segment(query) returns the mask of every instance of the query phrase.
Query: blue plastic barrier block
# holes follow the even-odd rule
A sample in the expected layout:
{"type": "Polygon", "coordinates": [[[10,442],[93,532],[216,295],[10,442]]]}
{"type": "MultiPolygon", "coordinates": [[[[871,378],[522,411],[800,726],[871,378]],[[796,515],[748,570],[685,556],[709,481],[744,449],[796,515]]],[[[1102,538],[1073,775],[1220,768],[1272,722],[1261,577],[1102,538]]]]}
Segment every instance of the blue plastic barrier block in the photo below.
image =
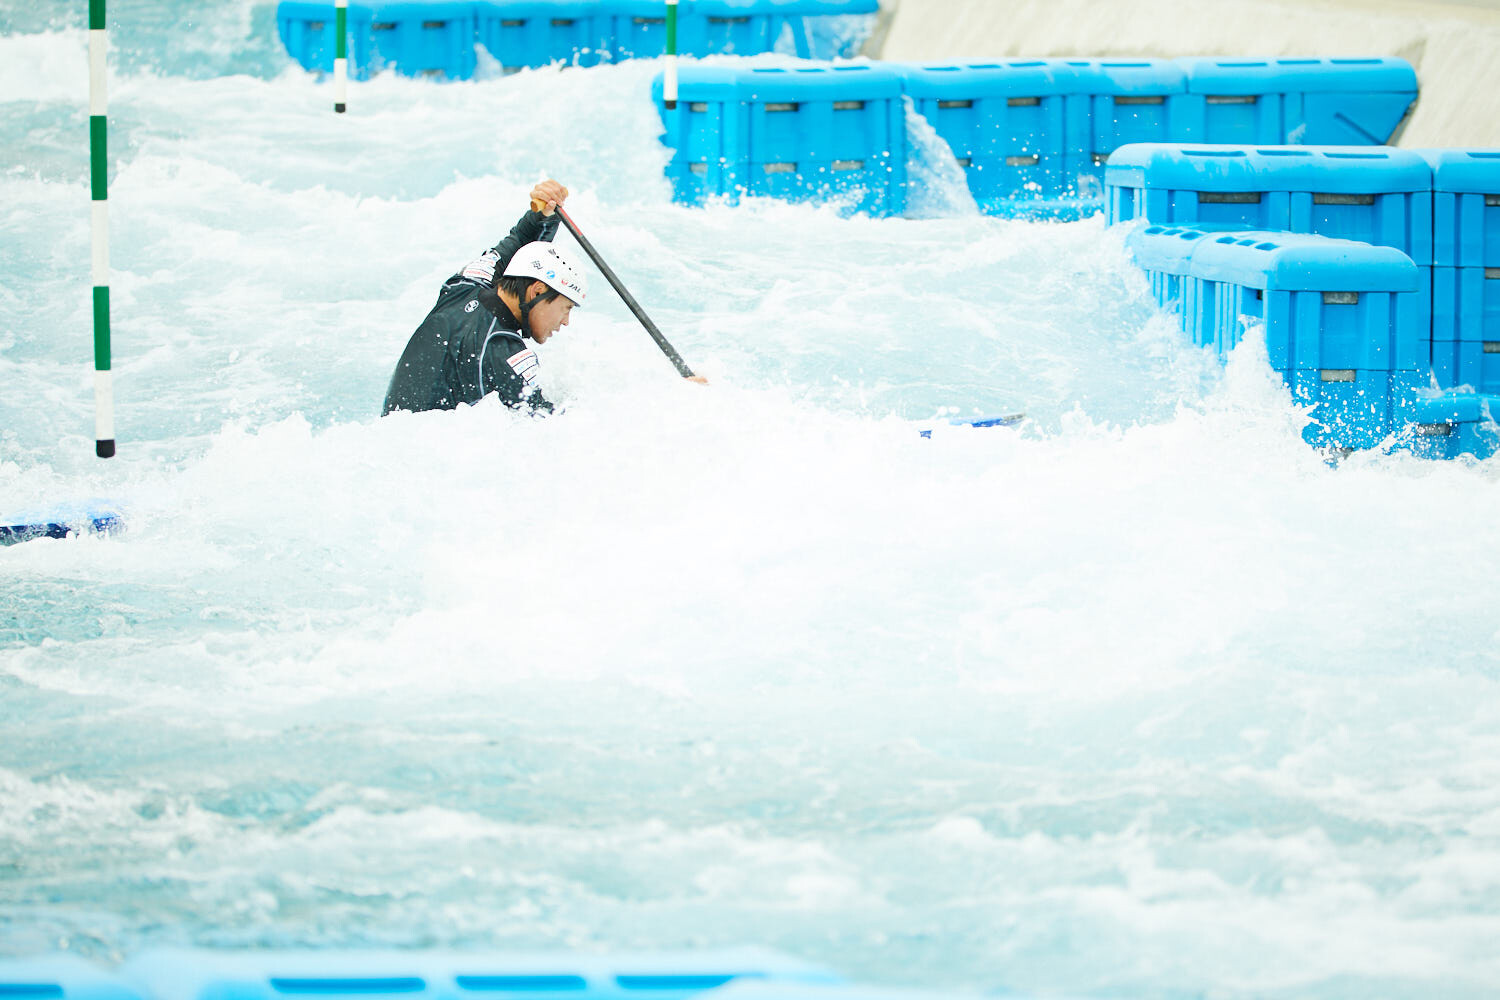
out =
{"type": "Polygon", "coordinates": [[[1434,339],[1431,344],[1433,374],[1440,386],[1447,388],[1465,387],[1482,393],[1500,393],[1500,341],[1477,342],[1434,339]]]}
{"type": "MultiPolygon", "coordinates": [[[[661,0],[599,0],[594,16],[596,43],[604,57],[614,61],[636,58],[657,58],[666,53],[666,4],[661,0]]],[[[691,16],[692,0],[685,0],[679,7],[679,39],[683,19],[691,16]]]]}
{"type": "Polygon", "coordinates": [[[1387,148],[1269,146],[1203,146],[1168,144],[1139,144],[1123,147],[1111,156],[1105,175],[1109,222],[1143,217],[1155,224],[1228,223],[1251,229],[1310,233],[1397,248],[1421,266],[1432,263],[1432,199],[1430,166],[1414,152],[1387,148]]]}
{"type": "Polygon", "coordinates": [[[22,959],[0,959],[0,996],[17,1000],[145,1000],[144,995],[134,988],[126,979],[109,975],[84,960],[71,955],[59,954],[22,959]]]}
{"type": "Polygon", "coordinates": [[[824,60],[854,56],[869,36],[875,24],[875,16],[879,10],[879,0],[773,0],[783,9],[800,16],[808,48],[807,57],[824,60]]]}
{"type": "Polygon", "coordinates": [[[745,983],[783,983],[824,989],[841,981],[826,970],[776,953],[755,950],[687,955],[643,955],[620,957],[501,957],[489,959],[468,957],[442,959],[440,973],[434,976],[439,1000],[550,1000],[555,1000],[560,991],[583,1000],[676,1000],[745,983]]]}
{"type": "MultiPolygon", "coordinates": [[[[276,8],[278,34],[285,48],[294,60],[305,69],[332,74],[336,55],[336,8],[332,2],[301,2],[297,0],[283,0],[276,8]]],[[[346,12],[346,42],[349,79],[367,80],[372,71],[371,34],[370,27],[372,12],[369,8],[351,5],[346,12]]]]}
{"type": "Polygon", "coordinates": [[[1186,129],[1177,139],[1197,142],[1238,144],[1381,145],[1394,142],[1418,95],[1416,71],[1404,60],[1392,58],[1347,59],[1288,58],[1272,59],[1233,59],[1202,57],[1179,59],[1187,78],[1186,129]]]}
{"type": "Polygon", "coordinates": [[[1405,60],[1395,58],[1336,58],[1327,60],[1333,71],[1341,73],[1341,77],[1324,76],[1325,87],[1304,91],[1302,116],[1307,130],[1300,136],[1293,134],[1292,141],[1310,144],[1347,145],[1394,145],[1399,141],[1415,107],[1419,87],[1415,71],[1405,60]],[[1340,78],[1348,89],[1334,85],[1340,78]]]}
{"type": "Polygon", "coordinates": [[[659,73],[654,80],[652,93],[665,127],[664,141],[674,152],[666,172],[673,185],[675,202],[696,206],[713,197],[734,197],[748,186],[749,163],[748,141],[749,133],[748,110],[742,96],[739,70],[688,64],[679,69],[679,99],[675,109],[666,110],[663,98],[663,77],[659,73]]]}
{"type": "Polygon", "coordinates": [[[1102,210],[1102,200],[1096,191],[1092,193],[1079,193],[1076,189],[1048,194],[982,199],[978,201],[978,208],[986,215],[1032,221],[1053,221],[1062,222],[1077,221],[1099,215],[1102,210]]]}
{"type": "Polygon", "coordinates": [[[1423,372],[1428,366],[1427,321],[1420,308],[1421,273],[1407,256],[1391,248],[1289,233],[1233,233],[1196,241],[1189,265],[1193,277],[1216,285],[1213,338],[1201,330],[1195,340],[1213,344],[1224,355],[1240,342],[1244,316],[1264,321],[1267,354],[1273,370],[1423,372]]]}
{"type": "MultiPolygon", "coordinates": [[[[560,62],[585,66],[605,61],[662,56],[666,49],[666,3],[662,0],[479,0],[480,37],[487,48],[509,69],[560,62]]],[[[789,33],[797,56],[835,56],[833,34],[818,35],[811,26],[834,15],[875,12],[877,0],[682,0],[678,7],[678,53],[684,56],[704,56],[720,54],[753,55],[774,51],[784,33],[789,33]],[[821,40],[822,50],[811,42],[815,36],[821,40]]]]}
{"type": "Polygon", "coordinates": [[[1456,267],[1436,266],[1432,268],[1431,350],[1433,371],[1439,385],[1445,387],[1467,386],[1482,392],[1500,392],[1500,267],[1456,267]]]}
{"type": "Polygon", "coordinates": [[[1464,454],[1484,460],[1500,450],[1500,396],[1475,394],[1467,392],[1446,392],[1436,396],[1419,396],[1416,402],[1409,449],[1419,457],[1434,459],[1454,459],[1464,454]]]}
{"type": "Polygon", "coordinates": [[[1140,60],[1055,60],[1057,78],[1068,80],[1069,91],[1065,115],[1065,179],[1070,188],[1095,189],[1110,153],[1129,143],[1179,141],[1186,137],[1188,101],[1185,73],[1170,60],[1140,60]]]}
{"type": "Polygon", "coordinates": [[[1434,207],[1434,264],[1467,267],[1500,267],[1500,150],[1425,149],[1416,151],[1431,166],[1434,207]]]}
{"type": "Polygon", "coordinates": [[[410,76],[441,75],[452,80],[472,78],[477,62],[475,51],[477,16],[475,0],[386,0],[368,5],[371,13],[370,32],[373,59],[376,65],[389,63],[399,73],[410,76]]]}
{"type": "Polygon", "coordinates": [[[431,956],[427,953],[388,951],[230,952],[178,949],[159,949],[141,953],[125,964],[121,973],[141,985],[152,1000],[284,1000],[289,997],[311,1000],[342,998],[358,995],[366,1000],[437,1000],[431,956]]]}
{"type": "MultiPolygon", "coordinates": [[[[890,987],[872,987],[861,985],[819,985],[792,983],[781,981],[757,981],[742,980],[726,986],[715,993],[715,1000],[959,1000],[964,994],[953,991],[929,991],[890,987]]],[[[975,423],[970,426],[1008,426],[1015,422],[1003,417],[1003,422],[991,425],[975,423]]],[[[919,432],[925,437],[933,437],[931,432],[919,432]]],[[[941,428],[934,428],[941,435],[946,431],[941,428]]]]}
{"type": "MultiPolygon", "coordinates": [[[[680,54],[702,57],[715,54],[756,55],[773,51],[785,19],[764,0],[692,0],[679,9],[678,41],[680,54]]],[[[804,57],[808,55],[805,44],[797,54],[804,57]]]]}
{"type": "Polygon", "coordinates": [[[492,0],[477,5],[477,29],[480,42],[507,72],[561,63],[566,65],[593,66],[607,58],[612,43],[607,36],[612,29],[601,13],[599,0],[492,0]]]}
{"type": "Polygon", "coordinates": [[[1500,341],[1500,267],[1433,267],[1432,335],[1434,339],[1481,342],[1500,341]]]}
{"type": "Polygon", "coordinates": [[[1190,334],[1201,347],[1205,343],[1197,338],[1205,330],[1212,330],[1211,316],[1202,314],[1205,309],[1211,314],[1213,309],[1212,288],[1206,296],[1202,294],[1202,284],[1185,281],[1191,275],[1191,255],[1198,242],[1219,232],[1204,228],[1181,226],[1147,226],[1134,229],[1127,237],[1126,244],[1136,264],[1146,271],[1155,301],[1165,310],[1177,316],[1184,331],[1190,334]]]}
{"type": "Polygon", "coordinates": [[[880,5],[878,0],[764,0],[784,15],[807,16],[834,16],[865,15],[878,13],[880,5]]]}
{"type": "Polygon", "coordinates": [[[1359,370],[1332,372],[1326,370],[1292,370],[1281,373],[1295,401],[1311,408],[1312,423],[1303,432],[1304,441],[1317,448],[1362,449],[1376,447],[1390,436],[1402,431],[1415,420],[1418,393],[1426,384],[1426,373],[1359,370]]]}
{"type": "MultiPolygon", "coordinates": [[[[1286,229],[1398,248],[1420,266],[1432,263],[1432,223],[1431,174],[1424,161],[1412,152],[1392,148],[1312,147],[1317,164],[1289,200],[1290,222],[1286,229]]],[[[1273,161],[1293,176],[1297,170],[1286,166],[1290,159],[1279,153],[1273,161]]]]}
{"type": "Polygon", "coordinates": [[[1275,178],[1260,171],[1261,159],[1251,147],[1182,145],[1167,143],[1140,143],[1121,147],[1110,156],[1105,171],[1107,221],[1111,224],[1141,218],[1158,225],[1229,224],[1255,230],[1287,230],[1290,213],[1286,193],[1266,191],[1266,186],[1275,178]]]}
{"type": "Polygon", "coordinates": [[[824,969],[772,953],[753,950],[689,955],[590,956],[558,955],[481,955],[434,952],[369,951],[285,952],[220,952],[168,949],[145,953],[128,963],[123,973],[147,987],[154,1000],[347,1000],[351,996],[381,1000],[556,1000],[561,995],[577,1000],[679,1000],[742,980],[775,981],[827,984],[839,981],[824,969]]]}
{"type": "Polygon", "coordinates": [[[1050,61],[1017,61],[976,63],[929,63],[900,66],[906,92],[917,110],[949,146],[966,175],[971,194],[981,203],[995,199],[1042,198],[1065,190],[1064,107],[1074,76],[1070,68],[1050,61]]]}
{"type": "Polygon", "coordinates": [[[743,71],[739,83],[748,114],[748,193],[792,199],[855,194],[855,210],[877,215],[899,214],[905,207],[905,122],[901,78],[894,69],[878,65],[836,65],[815,67],[755,68],[743,71]]]}
{"type": "Polygon", "coordinates": [[[1441,387],[1467,386],[1480,392],[1500,392],[1500,267],[1458,267],[1436,266],[1431,269],[1431,359],[1434,376],[1441,387]]]}

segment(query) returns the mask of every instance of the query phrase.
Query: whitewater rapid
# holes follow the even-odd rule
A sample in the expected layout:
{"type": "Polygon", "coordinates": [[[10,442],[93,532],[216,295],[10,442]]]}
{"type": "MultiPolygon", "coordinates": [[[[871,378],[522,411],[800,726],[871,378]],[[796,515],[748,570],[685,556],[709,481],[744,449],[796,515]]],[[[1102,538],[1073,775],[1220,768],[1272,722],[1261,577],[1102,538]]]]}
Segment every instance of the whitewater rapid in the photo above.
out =
{"type": "Polygon", "coordinates": [[[220,2],[203,14],[127,5],[112,93],[112,251],[119,458],[92,457],[84,32],[14,9],[0,27],[0,496],[8,508],[99,495],[126,508],[123,534],[0,548],[0,955],[67,949],[107,962],[154,943],[616,949],[768,944],[866,981],[991,993],[1233,997],[1478,996],[1500,978],[1500,617],[1493,608],[1498,464],[1362,453],[1333,465],[1300,442],[1302,421],[1250,340],[1225,369],[1181,339],[1100,219],[1052,225],[985,218],[938,190],[939,217],[877,220],[769,201],[691,210],[671,204],[647,62],[445,84],[383,76],[352,88],[348,116],[265,39],[269,5],[220,2]],[[542,176],[569,184],[571,213],[709,388],[684,384],[602,280],[571,326],[537,352],[561,417],[535,421],[495,406],[377,419],[390,368],[446,276],[509,229],[542,176]],[[1021,429],[915,431],[940,415],[1021,411],[1021,429]]]}

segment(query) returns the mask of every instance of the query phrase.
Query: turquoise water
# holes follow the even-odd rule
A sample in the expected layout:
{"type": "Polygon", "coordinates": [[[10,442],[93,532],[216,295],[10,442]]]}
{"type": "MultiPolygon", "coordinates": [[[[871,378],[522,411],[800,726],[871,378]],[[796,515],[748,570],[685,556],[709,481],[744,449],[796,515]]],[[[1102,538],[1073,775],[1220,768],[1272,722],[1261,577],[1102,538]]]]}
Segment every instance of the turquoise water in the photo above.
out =
{"type": "Polygon", "coordinates": [[[670,203],[646,63],[443,85],[384,76],[352,89],[348,116],[332,115],[330,86],[291,68],[274,41],[271,5],[112,3],[112,249],[119,458],[92,458],[85,42],[80,13],[9,4],[0,18],[0,498],[7,509],[96,495],[118,498],[130,517],[123,535],[0,548],[0,954],[69,950],[106,962],[154,944],[620,949],[766,945],[829,965],[857,980],[998,994],[1188,997],[1483,997],[1500,974],[1500,633],[1491,568],[1500,563],[1500,465],[1358,454],[1334,468],[1299,442],[1300,416],[1249,345],[1224,370],[1173,332],[1103,223],[1033,224],[979,217],[943,171],[919,162],[925,219],[872,220],[775,202],[687,211],[670,203]],[[573,214],[710,388],[683,384],[602,281],[574,324],[538,352],[562,418],[533,422],[494,406],[376,420],[390,367],[445,276],[508,228],[543,175],[571,185],[573,214]],[[1029,413],[1021,431],[914,432],[946,410],[1029,413]]]}

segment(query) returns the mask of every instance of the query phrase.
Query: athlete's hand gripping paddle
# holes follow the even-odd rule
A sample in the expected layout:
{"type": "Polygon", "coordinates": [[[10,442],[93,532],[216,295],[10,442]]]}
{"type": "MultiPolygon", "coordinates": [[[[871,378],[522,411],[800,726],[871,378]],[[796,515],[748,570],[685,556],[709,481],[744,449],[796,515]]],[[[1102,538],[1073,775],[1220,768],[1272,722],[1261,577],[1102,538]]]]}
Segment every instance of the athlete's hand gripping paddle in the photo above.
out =
{"type": "MultiPolygon", "coordinates": [[[[667,340],[609,266],[604,261],[588,239],[582,234],[566,211],[559,205],[554,205],[555,210],[568,230],[664,353],[684,378],[700,382],[707,382],[700,376],[696,375],[667,340]]],[[[535,211],[542,211],[545,205],[534,200],[531,205],[535,211]]]]}

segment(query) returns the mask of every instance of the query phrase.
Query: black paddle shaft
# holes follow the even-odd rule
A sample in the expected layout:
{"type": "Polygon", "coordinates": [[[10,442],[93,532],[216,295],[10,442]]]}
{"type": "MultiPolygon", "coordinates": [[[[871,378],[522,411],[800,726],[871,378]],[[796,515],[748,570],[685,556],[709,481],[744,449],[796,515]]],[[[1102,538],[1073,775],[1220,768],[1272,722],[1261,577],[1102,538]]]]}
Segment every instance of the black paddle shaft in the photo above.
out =
{"type": "Polygon", "coordinates": [[[560,205],[555,210],[568,230],[644,327],[684,379],[694,377],[694,373],[668,341],[589,241],[579,230],[568,214],[560,205]]]}

